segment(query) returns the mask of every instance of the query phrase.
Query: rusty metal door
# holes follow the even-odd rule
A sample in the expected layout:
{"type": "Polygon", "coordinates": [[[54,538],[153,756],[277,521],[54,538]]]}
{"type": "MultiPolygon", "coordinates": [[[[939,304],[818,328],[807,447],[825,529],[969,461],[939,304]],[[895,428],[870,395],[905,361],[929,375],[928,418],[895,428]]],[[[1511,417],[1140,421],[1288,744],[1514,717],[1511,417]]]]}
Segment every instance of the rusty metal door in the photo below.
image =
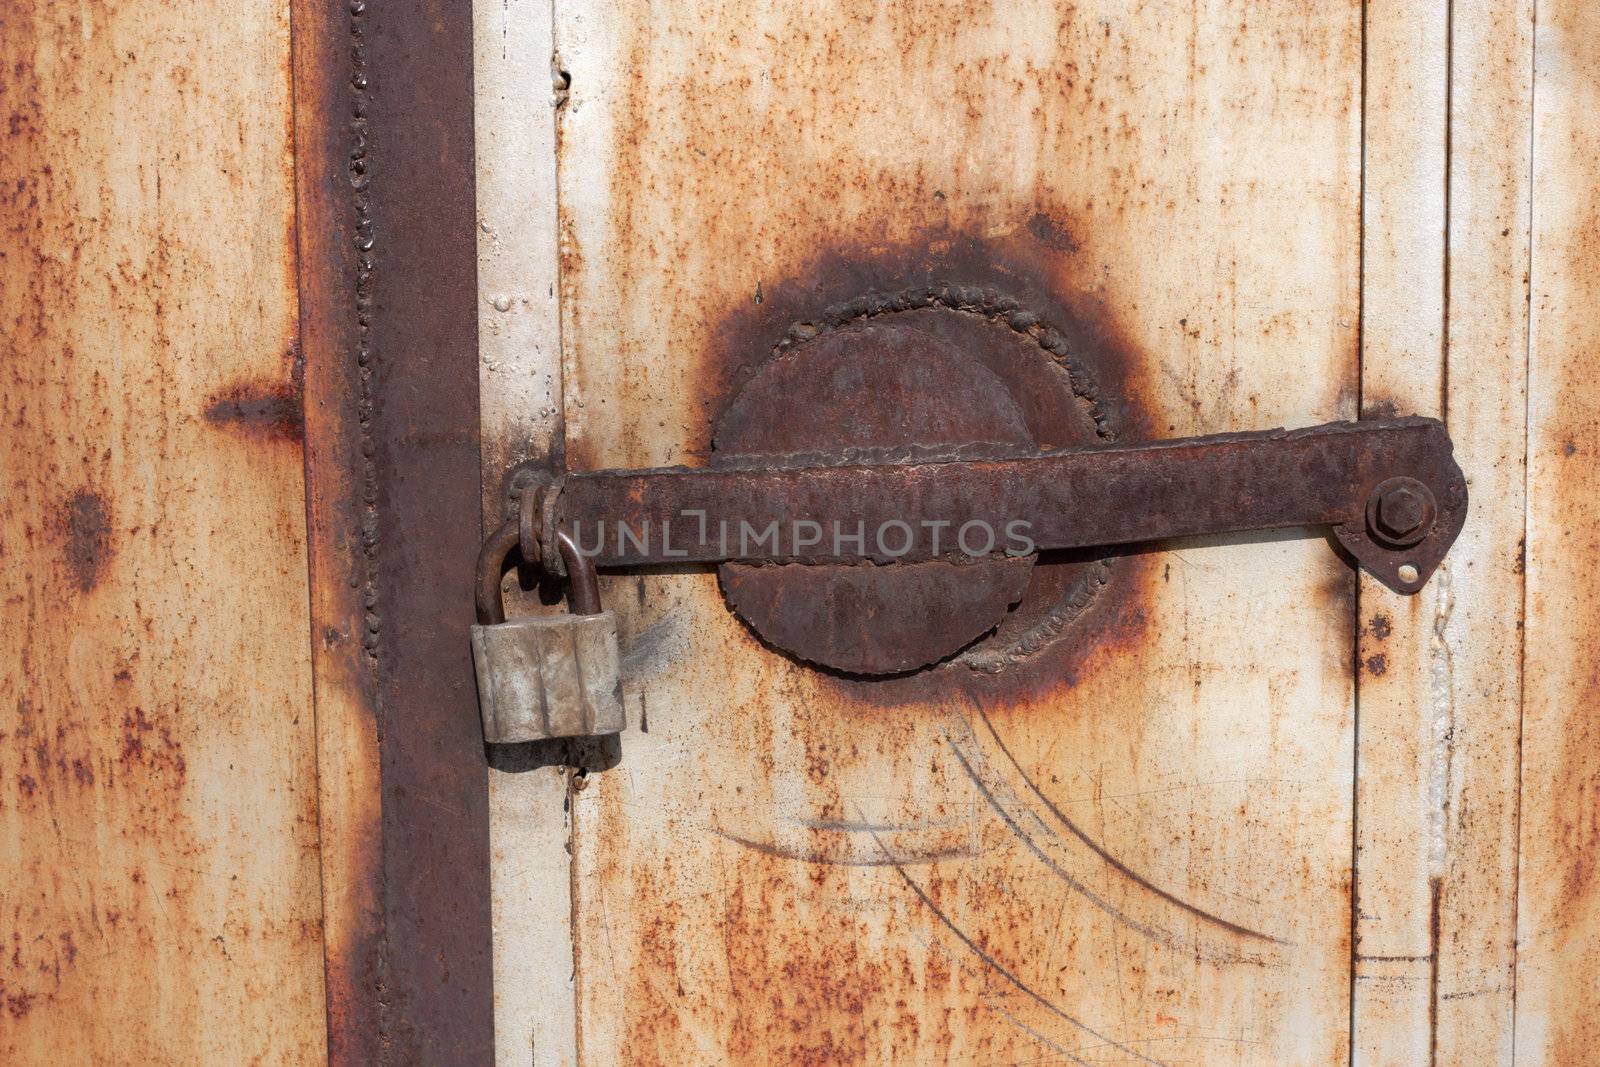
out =
{"type": "MultiPolygon", "coordinates": [[[[1045,1059],[1253,1062],[1335,1059],[1348,1041],[1355,576],[1315,539],[1291,536],[1191,542],[1084,563],[1054,591],[1051,627],[1007,651],[1018,661],[1001,672],[942,672],[891,684],[840,680],[771,652],[729,613],[710,573],[657,574],[614,580],[606,591],[631,645],[629,703],[636,726],[571,801],[572,906],[578,1048],[588,1062],[1006,1062],[1045,1059]]],[[[703,5],[692,12],[609,1],[556,5],[561,399],[567,463],[575,469],[703,462],[720,409],[792,328],[866,292],[893,292],[936,276],[1017,296],[1091,340],[1076,355],[1120,435],[1171,437],[1356,417],[1359,385],[1361,11],[1357,7],[911,8],[703,5]]]]}
{"type": "Polygon", "coordinates": [[[963,317],[971,344],[1033,343],[1044,320],[1069,337],[1075,405],[1061,433],[1136,441],[1415,412],[1447,419],[1474,496],[1469,528],[1430,588],[1403,598],[1335,558],[1314,531],[1201,538],[1051,559],[1022,600],[1032,613],[944,667],[883,681],[821,671],[768,645],[734,613],[713,569],[689,565],[602,576],[602,593],[622,626],[628,729],[614,742],[526,746],[492,756],[497,1043],[502,1061],[548,1063],[1148,1063],[1510,1062],[1516,884],[1523,488],[1532,9],[1458,4],[648,4],[617,0],[479,3],[476,21],[480,332],[486,518],[500,520],[507,466],[534,457],[580,470],[707,463],[723,412],[796,339],[904,315],[963,317]]]}
{"type": "MultiPolygon", "coordinates": [[[[842,681],[772,653],[731,615],[708,574],[654,574],[609,592],[636,650],[631,699],[640,725],[572,804],[573,923],[579,1055],[588,1062],[1266,1062],[1334,1060],[1348,1041],[1354,695],[1350,670],[1355,578],[1320,542],[1304,537],[1215,539],[1088,562],[1066,561],[1039,630],[1005,648],[1006,670],[937,672],[894,683],[842,681]]],[[[571,83],[557,118],[565,444],[573,468],[703,461],[716,415],[787,333],[858,297],[945,279],[1010,295],[1085,339],[1074,353],[1117,436],[1171,437],[1327,421],[1357,415],[1360,234],[1360,8],[1230,5],[699,6],[692,12],[605,0],[556,6],[555,49],[571,83]]]]}
{"type": "Polygon", "coordinates": [[[1600,393],[1594,386],[1600,7],[1580,0],[913,2],[479,0],[471,5],[276,0],[252,6],[0,3],[1,130],[0,555],[0,1059],[7,1063],[1147,1063],[1584,1064],[1600,1045],[1596,599],[1600,393]],[[991,427],[1008,403],[1036,443],[1133,442],[1412,412],[1443,421],[1470,486],[1471,513],[1443,568],[1409,598],[1341,562],[1309,528],[1055,556],[1031,571],[1015,612],[938,666],[875,681],[807,665],[852,646],[845,626],[792,627],[769,645],[748,591],[702,564],[607,571],[599,590],[621,624],[627,729],[609,740],[494,747],[486,777],[467,634],[480,523],[504,519],[504,472],[523,460],[582,468],[711,465],[736,409],[745,443],[827,431],[826,389],[925,446],[927,426],[991,427]],[[768,374],[870,336],[884,353],[915,327],[928,387],[892,394],[903,378],[768,374]]]}

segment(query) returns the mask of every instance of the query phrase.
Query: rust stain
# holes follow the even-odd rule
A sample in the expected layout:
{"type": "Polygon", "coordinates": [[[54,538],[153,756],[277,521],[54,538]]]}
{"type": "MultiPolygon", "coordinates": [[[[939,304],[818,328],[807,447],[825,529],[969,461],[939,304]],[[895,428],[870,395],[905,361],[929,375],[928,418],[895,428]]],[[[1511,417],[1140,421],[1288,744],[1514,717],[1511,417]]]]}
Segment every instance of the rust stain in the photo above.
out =
{"type": "Polygon", "coordinates": [[[268,439],[299,442],[303,437],[305,424],[301,383],[298,374],[288,384],[256,381],[234,384],[216,393],[209,401],[204,414],[206,420],[213,425],[268,439]]]}
{"type": "Polygon", "coordinates": [[[63,505],[61,524],[64,531],[64,554],[74,587],[81,593],[92,592],[110,566],[113,552],[111,520],[106,499],[96,491],[84,487],[76,491],[63,505]]]}
{"type": "Polygon", "coordinates": [[[1071,254],[1077,253],[1080,249],[1079,243],[1066,223],[1043,212],[1036,212],[1029,220],[1027,227],[1030,234],[1043,245],[1055,251],[1071,254]]]}
{"type": "MultiPolygon", "coordinates": [[[[1026,230],[997,237],[960,229],[946,223],[896,242],[832,243],[786,277],[765,280],[761,303],[736,300],[710,331],[694,377],[701,387],[693,392],[701,416],[693,430],[689,455],[709,456],[713,422],[758,370],[799,338],[815,335],[831,308],[866,320],[907,308],[887,300],[875,307],[870,300],[923,289],[955,293],[955,307],[975,305],[985,293],[1004,294],[1030,316],[997,325],[1034,336],[1047,327],[1060,333],[1062,365],[1079,367],[1093,393],[1079,397],[1125,441],[1152,437],[1141,380],[1154,366],[1115,321],[1114,299],[1104,292],[1072,286],[1070,280],[1084,273],[1081,266],[1026,230]]],[[[574,468],[595,465],[598,458],[584,451],[571,454],[574,468]]]]}
{"type": "MultiPolygon", "coordinates": [[[[1066,210],[1035,211],[1032,220],[1051,220],[1049,229],[1034,223],[1008,236],[990,238],[941,226],[904,242],[837,245],[820,253],[791,277],[764,281],[762,302],[736,301],[713,330],[698,373],[701,442],[688,454],[710,457],[712,429],[721,412],[762,367],[842,314],[871,319],[919,306],[913,296],[901,301],[894,293],[953,293],[953,307],[985,320],[973,307],[995,297],[1021,308],[984,328],[997,336],[978,345],[1001,345],[1000,338],[1019,333],[1068,376],[1077,412],[1051,406],[1044,389],[1022,389],[1021,396],[1032,398],[1025,414],[1043,446],[1059,446],[1105,438],[1133,441],[1154,437],[1144,381],[1154,363],[1116,322],[1112,296],[1068,282],[1083,271],[1060,241],[1066,210]]],[[[1032,702],[1071,683],[1098,650],[1104,658],[1138,635],[1146,615],[1149,546],[1108,551],[1045,553],[1023,606],[1005,630],[1018,635],[1056,610],[1066,618],[1053,635],[999,671],[974,672],[960,664],[889,678],[867,679],[840,674],[828,675],[849,702],[895,707],[927,703],[958,678],[992,701],[1032,702]],[[1084,603],[1065,610],[1075,596],[1084,603]]],[[[1004,372],[1019,373],[1017,359],[1000,348],[983,358],[1004,372]]],[[[598,460],[584,453],[581,439],[568,447],[575,465],[598,460]]],[[[923,328],[952,330],[922,317],[923,328]]]]}
{"type": "Polygon", "coordinates": [[[1527,589],[1520,778],[1521,789],[1515,1004],[1517,1059],[1564,1066],[1591,1063],[1600,1044],[1600,987],[1593,978],[1600,965],[1600,713],[1600,591],[1593,577],[1600,563],[1600,394],[1594,383],[1594,358],[1600,335],[1593,309],[1600,296],[1600,242],[1595,234],[1600,201],[1592,176],[1600,165],[1600,85],[1592,75],[1600,61],[1600,7],[1577,0],[1553,0],[1537,4],[1533,175],[1532,320],[1528,373],[1527,589]]]}
{"type": "Polygon", "coordinates": [[[182,750],[175,740],[166,722],[151,719],[142,708],[136,706],[124,714],[122,721],[122,736],[120,761],[131,769],[142,768],[160,775],[169,786],[182,783],[187,769],[182,750]]]}

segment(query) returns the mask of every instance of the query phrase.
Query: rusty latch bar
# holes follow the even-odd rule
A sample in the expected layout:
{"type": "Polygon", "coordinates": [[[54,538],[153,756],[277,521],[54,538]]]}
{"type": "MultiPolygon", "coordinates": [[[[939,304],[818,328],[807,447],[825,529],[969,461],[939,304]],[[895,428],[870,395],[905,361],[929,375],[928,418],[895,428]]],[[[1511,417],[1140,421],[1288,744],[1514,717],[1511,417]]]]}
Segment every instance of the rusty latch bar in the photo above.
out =
{"type": "Polygon", "coordinates": [[[1444,426],[1432,418],[1408,417],[1155,442],[1030,452],[973,447],[954,457],[856,455],[841,463],[802,457],[724,461],[719,465],[573,473],[550,484],[544,499],[541,545],[552,544],[556,530],[566,530],[601,567],[733,560],[818,563],[868,560],[883,564],[1129,544],[1184,536],[1328,525],[1348,552],[1389,588],[1408,594],[1422,588],[1464,525],[1468,493],[1444,426]]]}

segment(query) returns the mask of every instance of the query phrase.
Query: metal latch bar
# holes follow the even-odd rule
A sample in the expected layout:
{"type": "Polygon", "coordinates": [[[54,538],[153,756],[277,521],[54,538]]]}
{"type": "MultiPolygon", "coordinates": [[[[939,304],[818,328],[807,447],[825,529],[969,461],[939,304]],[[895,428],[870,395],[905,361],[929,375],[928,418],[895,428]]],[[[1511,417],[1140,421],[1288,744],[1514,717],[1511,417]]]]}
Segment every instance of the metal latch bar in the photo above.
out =
{"type": "Polygon", "coordinates": [[[559,483],[546,508],[546,538],[563,529],[602,567],[721,561],[894,563],[1130,544],[1186,536],[1329,525],[1341,544],[1384,584],[1404,594],[1420,589],[1445,555],[1464,523],[1468,496],[1443,423],[1419,416],[1152,442],[1020,453],[974,446],[955,456],[852,457],[846,462],[819,462],[813,457],[748,457],[723,465],[572,473],[559,483]]]}

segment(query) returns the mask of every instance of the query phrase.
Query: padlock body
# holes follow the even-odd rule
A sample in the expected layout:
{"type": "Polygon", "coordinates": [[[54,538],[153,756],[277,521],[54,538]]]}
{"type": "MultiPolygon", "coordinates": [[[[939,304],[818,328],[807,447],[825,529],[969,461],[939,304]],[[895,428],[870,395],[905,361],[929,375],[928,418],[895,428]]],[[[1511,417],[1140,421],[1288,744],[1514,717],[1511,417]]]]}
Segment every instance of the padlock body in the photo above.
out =
{"type": "Polygon", "coordinates": [[[590,615],[556,615],[514,619],[500,624],[471,626],[471,635],[485,739],[492,744],[617,733],[624,728],[616,621],[610,611],[590,615]]]}

